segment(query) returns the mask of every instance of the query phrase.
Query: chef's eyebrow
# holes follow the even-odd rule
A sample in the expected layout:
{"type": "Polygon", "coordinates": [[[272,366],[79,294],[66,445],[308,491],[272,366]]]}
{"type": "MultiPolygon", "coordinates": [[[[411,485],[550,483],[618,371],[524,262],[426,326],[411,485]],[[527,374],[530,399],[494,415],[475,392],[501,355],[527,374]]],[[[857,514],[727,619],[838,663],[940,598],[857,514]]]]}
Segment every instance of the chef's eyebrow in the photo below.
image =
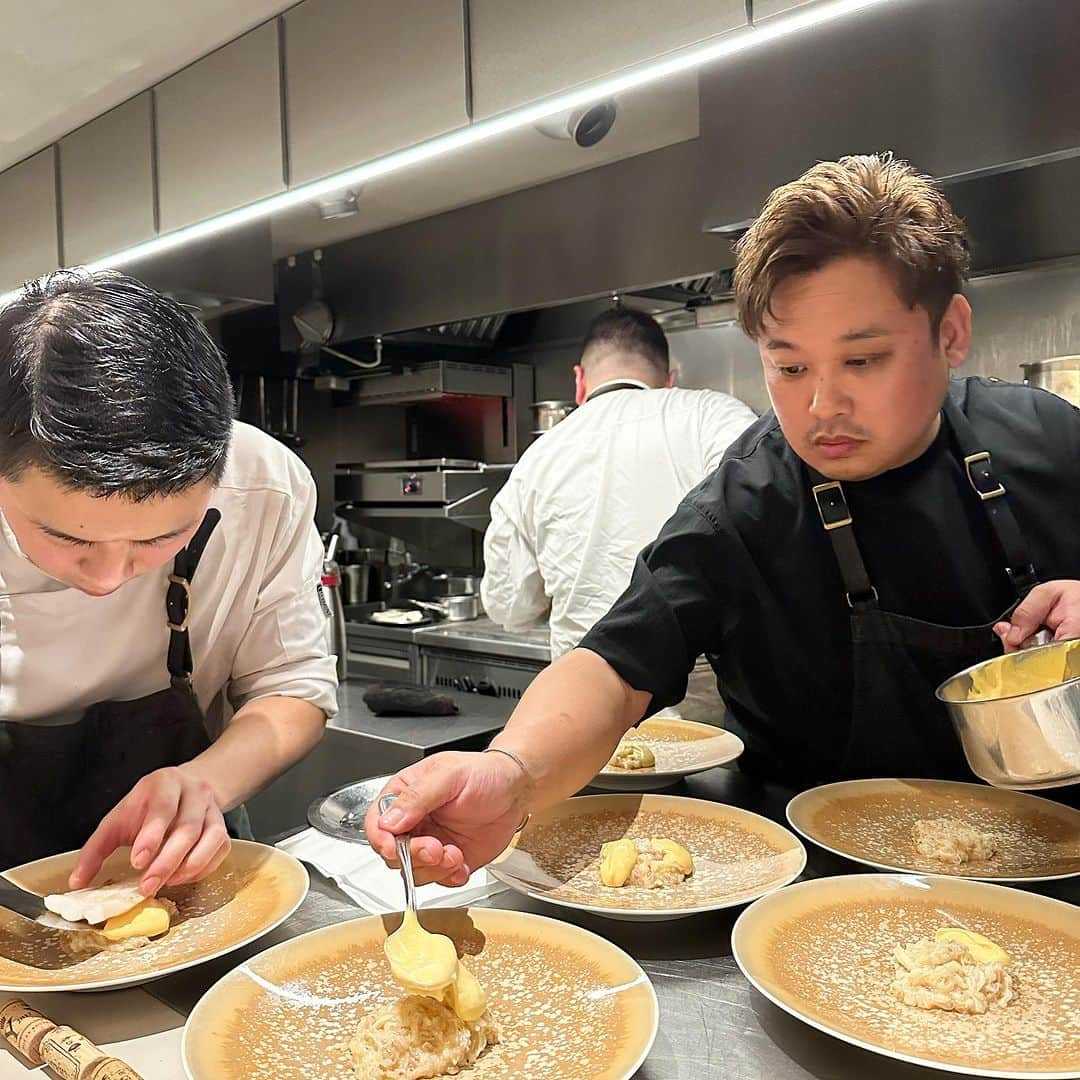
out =
{"type": "MultiPolygon", "coordinates": [[[[35,525],[48,535],[58,539],[78,543],[94,543],[97,541],[89,541],[84,538],[65,533],[42,522],[34,520],[35,525]]],[[[152,544],[175,538],[182,535],[193,527],[193,523],[190,522],[176,529],[149,539],[133,541],[138,544],[152,544]]]]}
{"type": "MultiPolygon", "coordinates": [[[[844,343],[861,341],[891,336],[889,331],[883,327],[873,326],[868,326],[849,331],[840,336],[837,340],[844,343]]],[[[765,343],[765,348],[770,351],[792,351],[797,348],[794,344],[783,339],[777,338],[768,338],[765,343]]]]}

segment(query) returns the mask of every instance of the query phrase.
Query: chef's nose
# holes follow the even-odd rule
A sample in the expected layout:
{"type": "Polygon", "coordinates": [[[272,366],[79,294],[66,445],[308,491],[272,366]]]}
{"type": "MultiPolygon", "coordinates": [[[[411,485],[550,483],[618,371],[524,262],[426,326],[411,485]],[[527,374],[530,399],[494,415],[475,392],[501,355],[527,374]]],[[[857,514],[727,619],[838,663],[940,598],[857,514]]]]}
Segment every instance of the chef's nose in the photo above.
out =
{"type": "Polygon", "coordinates": [[[816,381],[809,411],[818,419],[830,419],[850,412],[851,403],[850,398],[836,380],[826,377],[821,377],[816,381]]]}
{"type": "Polygon", "coordinates": [[[103,544],[96,545],[80,559],[80,568],[87,587],[95,592],[107,593],[117,589],[134,575],[134,566],[129,546],[125,544],[103,544]]]}

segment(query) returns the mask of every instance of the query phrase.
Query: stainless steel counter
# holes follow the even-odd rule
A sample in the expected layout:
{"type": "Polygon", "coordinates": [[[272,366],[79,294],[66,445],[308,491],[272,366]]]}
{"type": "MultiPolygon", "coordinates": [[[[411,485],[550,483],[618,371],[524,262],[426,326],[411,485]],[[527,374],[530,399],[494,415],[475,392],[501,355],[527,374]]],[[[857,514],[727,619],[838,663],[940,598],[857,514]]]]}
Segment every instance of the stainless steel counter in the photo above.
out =
{"type": "Polygon", "coordinates": [[[457,651],[501,656],[548,664],[551,658],[549,629],[545,625],[518,632],[508,632],[485,616],[477,619],[454,623],[446,622],[433,626],[419,628],[414,633],[414,642],[422,647],[452,649],[457,651]]]}
{"type": "MultiPolygon", "coordinates": [[[[742,976],[731,954],[730,933],[741,908],[668,922],[636,923],[609,920],[543,904],[508,892],[492,899],[493,906],[529,911],[569,920],[612,941],[637,959],[653,981],[661,1007],[658,1038],[635,1080],[933,1080],[944,1080],[957,1074],[902,1064],[841,1042],[794,1019],[757,993],[742,976]]],[[[313,873],[312,893],[294,916],[260,943],[232,956],[147,985],[148,992],[184,1014],[216,979],[247,957],[275,943],[313,929],[362,915],[332,883],[313,873]]],[[[780,820],[790,793],[779,787],[763,787],[734,770],[716,769],[692,778],[671,792],[738,804],[780,820]]],[[[861,867],[810,846],[806,877],[866,871],[861,867]]],[[[1037,891],[1080,903],[1080,882],[1057,883],[1037,891]]]]}
{"type": "Polygon", "coordinates": [[[325,795],[355,780],[392,773],[430,754],[447,749],[480,749],[504,726],[517,701],[439,688],[459,706],[458,715],[434,717],[376,717],[363,702],[363,694],[375,683],[370,680],[348,680],[338,689],[339,714],[329,722],[324,737],[311,753],[247,804],[255,837],[260,840],[304,825],[306,807],[316,796],[325,795]]]}

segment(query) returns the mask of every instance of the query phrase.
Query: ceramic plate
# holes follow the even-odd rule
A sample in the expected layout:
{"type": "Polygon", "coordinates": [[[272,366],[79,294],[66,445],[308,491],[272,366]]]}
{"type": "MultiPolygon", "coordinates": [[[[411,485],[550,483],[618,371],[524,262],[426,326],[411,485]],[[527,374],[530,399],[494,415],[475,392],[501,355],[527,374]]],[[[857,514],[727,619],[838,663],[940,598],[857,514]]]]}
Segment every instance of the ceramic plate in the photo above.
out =
{"type": "Polygon", "coordinates": [[[799,840],[785,828],[758,815],[731,806],[686,797],[624,794],[574,797],[534,817],[512,845],[488,870],[513,889],[544,901],[621,919],[652,920],[677,918],[745,903],[796,879],[805,867],[806,852],[799,840]],[[608,887],[600,883],[598,868],[602,843],[624,837],[639,839],[662,837],[679,842],[690,852],[696,866],[693,876],[677,886],[652,889],[638,886],[608,887]]]}
{"type": "MultiPolygon", "coordinates": [[[[658,1010],[653,987],[639,965],[614,945],[580,928],[536,915],[509,911],[459,908],[421,911],[421,922],[430,930],[451,935],[488,994],[490,1012],[500,1039],[460,1076],[475,1080],[583,1080],[628,1080],[644,1061],[657,1032],[658,1010]]],[[[317,930],[266,951],[223,977],[202,999],[188,1018],[183,1041],[183,1061],[190,1080],[351,1080],[353,1074],[347,1044],[364,1013],[402,993],[391,978],[383,952],[384,938],[400,924],[400,914],[364,918],[317,930]]]]}
{"type": "Polygon", "coordinates": [[[1080,920],[1073,905],[1014,889],[955,878],[865,874],[805,881],[759,900],[738,917],[732,936],[734,957],[752,985],[782,1009],[830,1035],[891,1058],[971,1076],[1042,1078],[1080,1078],[1080,920]],[[1012,1002],[979,1015],[923,1009],[902,1003],[888,989],[894,974],[892,949],[931,935],[944,926],[960,926],[988,937],[1009,952],[1016,996],[1012,1002]]]}
{"type": "MultiPolygon", "coordinates": [[[[248,841],[234,841],[228,859],[211,877],[192,885],[163,889],[161,894],[177,903],[181,920],[161,938],[140,949],[122,953],[103,952],[59,970],[40,969],[7,957],[25,954],[25,937],[21,935],[17,948],[10,947],[16,921],[0,910],[0,991],[46,991],[101,990],[145,982],[221,956],[252,941],[276,927],[297,909],[308,892],[308,873],[296,859],[276,849],[248,841]]],[[[40,895],[66,890],[68,877],[75,864],[77,852],[67,852],[5,871],[9,880],[40,895]]],[[[129,848],[113,853],[94,884],[130,875],[129,848]]]]}
{"type": "Polygon", "coordinates": [[[807,839],[839,855],[880,869],[940,874],[1001,882],[1036,882],[1080,876],[1080,811],[1036,796],[977,784],[941,781],[884,779],[849,781],[817,787],[795,797],[788,805],[787,818],[794,829],[807,839]],[[947,819],[970,825],[990,837],[996,850],[991,858],[957,864],[927,857],[916,850],[911,829],[918,820],[947,819]]]}
{"type": "Polygon", "coordinates": [[[745,749],[742,740],[733,733],[712,725],[676,718],[653,717],[642,722],[635,730],[645,737],[645,741],[654,754],[656,765],[646,769],[628,770],[607,766],[589,783],[592,788],[617,791],[644,791],[672,786],[687,776],[734,761],[745,749]]]}

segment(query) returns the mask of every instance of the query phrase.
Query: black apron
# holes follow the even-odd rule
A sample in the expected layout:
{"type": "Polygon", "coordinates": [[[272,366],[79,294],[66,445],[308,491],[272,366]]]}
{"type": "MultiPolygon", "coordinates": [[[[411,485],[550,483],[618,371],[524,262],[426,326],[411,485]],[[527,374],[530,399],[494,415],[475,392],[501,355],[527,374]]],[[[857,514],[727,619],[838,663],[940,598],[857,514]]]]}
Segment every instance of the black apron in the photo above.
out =
{"type": "MultiPolygon", "coordinates": [[[[82,846],[106,814],[149,772],[187,762],[211,746],[206,723],[190,683],[193,668],[188,627],[192,594],[190,585],[206,545],[220,518],[220,512],[211,508],[186,548],[176,556],[165,599],[165,619],[171,633],[166,662],[171,684],[153,694],[139,699],[96,703],[81,713],[38,718],[28,722],[0,720],[0,869],[82,846]]],[[[231,835],[251,836],[242,806],[226,816],[231,835]]]]}
{"type": "MultiPolygon", "coordinates": [[[[974,664],[1001,654],[1002,647],[990,624],[953,628],[882,610],[859,549],[842,483],[830,480],[808,467],[814,499],[836,556],[849,605],[853,658],[853,678],[850,734],[834,779],[886,777],[975,780],[944,705],[935,698],[935,689],[949,677],[974,664]]],[[[972,488],[987,514],[1018,603],[1038,581],[1022,535],[1008,503],[1005,490],[993,473],[990,454],[981,449],[969,421],[948,397],[942,410],[972,488]]],[[[1008,618],[1015,604],[998,618],[1008,618]]]]}

